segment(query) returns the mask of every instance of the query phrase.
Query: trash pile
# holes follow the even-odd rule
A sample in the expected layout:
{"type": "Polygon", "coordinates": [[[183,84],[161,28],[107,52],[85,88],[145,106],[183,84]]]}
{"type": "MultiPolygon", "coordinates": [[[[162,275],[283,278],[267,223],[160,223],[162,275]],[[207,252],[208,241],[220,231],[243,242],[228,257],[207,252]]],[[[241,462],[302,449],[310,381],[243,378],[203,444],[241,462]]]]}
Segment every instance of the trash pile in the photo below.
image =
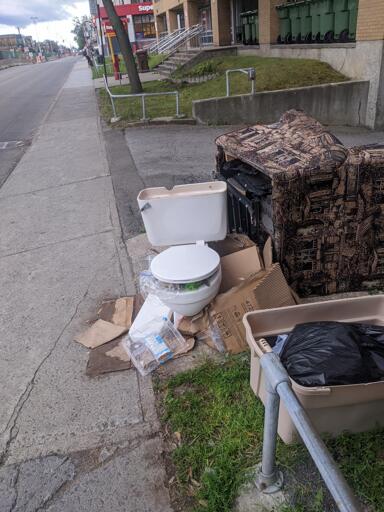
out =
{"type": "MultiPolygon", "coordinates": [[[[126,297],[104,303],[98,313],[98,319],[84,332],[76,337],[75,341],[90,349],[86,374],[90,376],[95,376],[110,372],[128,369],[134,366],[144,376],[171,360],[185,355],[193,349],[196,342],[205,343],[212,349],[225,353],[235,354],[248,349],[242,320],[245,313],[259,309],[287,306],[297,304],[297,299],[287,284],[279,265],[272,263],[271,242],[266,242],[262,255],[259,248],[246,235],[229,235],[223,240],[209,244],[220,255],[221,281],[219,292],[209,305],[193,317],[182,316],[174,313],[161,299],[167,291],[166,285],[162,288],[149,269],[142,272],[139,277],[140,293],[134,297],[126,297]]],[[[205,281],[186,284],[194,291],[206,285],[205,281]]]]}

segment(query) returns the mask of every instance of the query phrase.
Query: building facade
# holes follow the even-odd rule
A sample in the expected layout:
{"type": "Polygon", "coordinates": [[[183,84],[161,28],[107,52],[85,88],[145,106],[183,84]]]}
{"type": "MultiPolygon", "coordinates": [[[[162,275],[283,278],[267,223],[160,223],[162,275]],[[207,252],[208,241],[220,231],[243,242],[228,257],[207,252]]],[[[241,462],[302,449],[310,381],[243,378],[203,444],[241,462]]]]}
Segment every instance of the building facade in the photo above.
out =
{"type": "MultiPolygon", "coordinates": [[[[120,17],[127,28],[130,41],[134,49],[142,48],[148,45],[156,39],[156,34],[152,2],[143,1],[143,2],[132,1],[114,0],[117,13],[120,17]]],[[[99,41],[103,40],[107,53],[115,52],[118,53],[118,45],[112,28],[109,22],[107,14],[103,6],[102,0],[99,0],[96,18],[100,15],[97,25],[98,37],[99,41]]]]}
{"type": "MultiPolygon", "coordinates": [[[[346,42],[321,40],[314,39],[311,44],[281,44],[281,14],[276,7],[289,3],[288,0],[154,0],[154,13],[157,37],[184,27],[188,28],[199,23],[212,32],[212,44],[217,46],[238,45],[239,53],[249,53],[262,56],[272,56],[288,58],[306,58],[322,60],[352,79],[369,80],[370,86],[366,118],[361,122],[371,128],[384,128],[384,0],[342,0],[337,3],[333,0],[326,2],[330,9],[336,10],[336,5],[345,2],[345,8],[354,8],[355,12],[353,41],[346,42]]],[[[311,4],[315,4],[317,0],[312,0],[311,4]]]]}

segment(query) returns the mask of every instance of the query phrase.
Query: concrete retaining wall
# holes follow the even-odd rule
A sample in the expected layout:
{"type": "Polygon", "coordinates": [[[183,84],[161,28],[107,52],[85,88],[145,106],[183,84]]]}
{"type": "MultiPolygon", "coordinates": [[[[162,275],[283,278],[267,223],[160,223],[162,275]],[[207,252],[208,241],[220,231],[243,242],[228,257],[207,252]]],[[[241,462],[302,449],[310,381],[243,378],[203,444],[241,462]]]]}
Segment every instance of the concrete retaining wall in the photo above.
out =
{"type": "Polygon", "coordinates": [[[238,50],[238,55],[255,55],[264,57],[299,58],[316,59],[330,64],[333,68],[354,80],[369,80],[370,84],[366,114],[365,125],[371,128],[384,128],[384,101],[380,98],[384,85],[380,80],[380,75],[384,51],[384,40],[375,41],[359,41],[355,43],[345,44],[319,45],[261,45],[255,48],[243,48],[238,50]]]}
{"type": "Polygon", "coordinates": [[[340,125],[357,126],[365,124],[369,86],[369,81],[353,81],[349,82],[274,91],[261,92],[254,95],[242,95],[193,101],[193,115],[198,122],[208,124],[253,124],[257,122],[268,123],[275,122],[286,110],[294,108],[303,110],[325,125],[340,125]]]}

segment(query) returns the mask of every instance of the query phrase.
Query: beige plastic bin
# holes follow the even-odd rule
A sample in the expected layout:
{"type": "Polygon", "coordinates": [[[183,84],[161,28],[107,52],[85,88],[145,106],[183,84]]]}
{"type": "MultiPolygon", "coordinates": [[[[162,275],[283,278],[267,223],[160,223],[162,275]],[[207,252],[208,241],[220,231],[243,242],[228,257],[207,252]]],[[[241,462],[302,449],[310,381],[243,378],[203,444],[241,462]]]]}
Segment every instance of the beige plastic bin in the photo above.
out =
{"type": "MultiPolygon", "coordinates": [[[[370,296],[356,298],[328,301],[253,312],[246,314],[243,321],[246,329],[246,337],[251,350],[251,386],[255,394],[265,403],[266,396],[264,375],[259,363],[259,359],[255,346],[255,339],[265,338],[289,332],[299,323],[319,321],[336,321],[384,325],[384,296],[370,296]]],[[[303,387],[292,380],[292,387],[297,397],[309,415],[315,426],[320,433],[327,433],[335,436],[344,431],[358,432],[367,431],[379,425],[384,427],[384,381],[366,384],[361,384],[319,387],[303,387]]],[[[299,441],[298,434],[282,402],[280,406],[278,432],[282,440],[287,444],[299,441]]]]}

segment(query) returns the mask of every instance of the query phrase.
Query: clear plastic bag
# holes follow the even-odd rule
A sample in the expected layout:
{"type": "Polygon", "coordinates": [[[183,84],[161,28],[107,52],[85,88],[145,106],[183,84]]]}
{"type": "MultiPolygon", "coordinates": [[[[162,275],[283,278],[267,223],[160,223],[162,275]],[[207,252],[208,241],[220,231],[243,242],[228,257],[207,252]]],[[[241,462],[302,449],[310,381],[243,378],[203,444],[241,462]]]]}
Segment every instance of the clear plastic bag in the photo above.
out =
{"type": "Polygon", "coordinates": [[[152,320],[140,328],[129,333],[123,340],[123,344],[134,365],[143,376],[147,375],[153,371],[160,365],[173,358],[175,354],[183,350],[186,345],[186,341],[169,320],[165,318],[157,318],[152,320]]]}
{"type": "Polygon", "coordinates": [[[200,316],[194,318],[192,323],[193,327],[193,335],[197,341],[202,342],[222,353],[228,352],[223,340],[220,329],[217,324],[215,320],[209,314],[206,309],[200,316]]]}
{"type": "Polygon", "coordinates": [[[150,270],[147,270],[140,273],[139,282],[139,286],[140,292],[144,298],[151,294],[158,296],[162,301],[166,302],[169,300],[173,301],[175,293],[184,293],[188,291],[194,291],[199,289],[204,286],[207,286],[207,280],[197,282],[181,284],[165,283],[160,281],[154,277],[150,270]]]}

